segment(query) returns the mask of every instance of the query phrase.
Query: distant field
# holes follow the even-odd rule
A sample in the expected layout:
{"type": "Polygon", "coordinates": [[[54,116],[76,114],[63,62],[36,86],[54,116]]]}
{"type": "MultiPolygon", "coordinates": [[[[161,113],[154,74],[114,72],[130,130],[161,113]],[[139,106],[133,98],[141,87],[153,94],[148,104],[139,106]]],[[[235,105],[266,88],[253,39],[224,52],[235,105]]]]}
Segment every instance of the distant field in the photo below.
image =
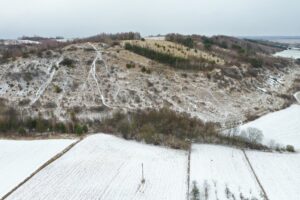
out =
{"type": "Polygon", "coordinates": [[[283,110],[265,115],[258,119],[242,126],[242,128],[253,127],[260,129],[262,131],[265,138],[264,143],[269,144],[272,140],[276,143],[283,145],[294,145],[296,149],[300,149],[300,105],[292,105],[292,106],[283,110]]]}
{"type": "Polygon", "coordinates": [[[11,190],[36,170],[47,161],[57,154],[72,143],[75,141],[71,140],[42,140],[26,141],[4,140],[0,140],[0,198],[11,190]]]}

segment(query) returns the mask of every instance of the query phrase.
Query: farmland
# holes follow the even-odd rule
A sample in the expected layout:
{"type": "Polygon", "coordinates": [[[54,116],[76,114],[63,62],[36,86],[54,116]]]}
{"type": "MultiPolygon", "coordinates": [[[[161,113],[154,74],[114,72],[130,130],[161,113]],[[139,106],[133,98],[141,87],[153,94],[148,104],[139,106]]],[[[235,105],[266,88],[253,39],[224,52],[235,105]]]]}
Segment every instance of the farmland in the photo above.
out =
{"type": "Polygon", "coordinates": [[[109,200],[116,199],[121,200],[144,199],[159,199],[180,200],[185,199],[187,190],[186,177],[187,156],[185,152],[140,144],[135,142],[129,142],[112,136],[100,134],[88,137],[77,145],[68,153],[42,171],[11,195],[8,199],[71,199],[104,199],[109,200]],[[142,180],[142,163],[144,167],[144,183],[142,180]]]}
{"type": "Polygon", "coordinates": [[[47,161],[68,146],[75,141],[72,140],[46,140],[24,141],[4,140],[0,140],[0,198],[11,190],[47,161]]]}

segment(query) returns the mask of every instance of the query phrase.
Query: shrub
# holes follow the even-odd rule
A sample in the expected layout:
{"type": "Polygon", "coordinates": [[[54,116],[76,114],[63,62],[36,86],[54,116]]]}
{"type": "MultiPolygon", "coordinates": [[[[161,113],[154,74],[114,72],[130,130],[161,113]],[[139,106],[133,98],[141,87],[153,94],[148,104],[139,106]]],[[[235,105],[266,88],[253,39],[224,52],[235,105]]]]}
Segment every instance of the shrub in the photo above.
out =
{"type": "Polygon", "coordinates": [[[78,135],[82,135],[83,134],[83,130],[81,126],[79,124],[75,124],[75,133],[78,135]]]}
{"type": "Polygon", "coordinates": [[[135,68],[135,64],[133,63],[127,63],[126,66],[128,69],[135,68]]]}
{"type": "Polygon", "coordinates": [[[85,123],[85,125],[83,125],[82,129],[84,133],[87,133],[88,131],[88,127],[85,123]]]}
{"type": "Polygon", "coordinates": [[[26,135],[26,131],[25,128],[21,127],[19,129],[18,127],[18,132],[17,130],[18,134],[22,135],[26,135]]]}
{"type": "Polygon", "coordinates": [[[257,68],[261,68],[263,64],[263,63],[262,59],[251,58],[249,61],[252,67],[257,68]]]}
{"type": "Polygon", "coordinates": [[[291,152],[295,152],[294,146],[290,145],[287,145],[286,147],[286,151],[291,152]]]}
{"type": "Polygon", "coordinates": [[[63,61],[62,60],[60,64],[62,65],[65,66],[72,68],[74,67],[75,61],[69,58],[64,58],[63,61]]]}
{"type": "Polygon", "coordinates": [[[207,37],[203,37],[203,43],[206,50],[211,50],[212,45],[214,44],[213,40],[207,37]]]}
{"type": "Polygon", "coordinates": [[[54,88],[55,93],[61,93],[62,91],[62,89],[57,85],[55,85],[54,88]]]}
{"type": "Polygon", "coordinates": [[[156,132],[155,128],[152,124],[148,123],[146,124],[145,124],[141,127],[140,132],[140,133],[142,137],[145,141],[147,143],[153,143],[151,144],[155,143],[155,136],[156,132]]]}

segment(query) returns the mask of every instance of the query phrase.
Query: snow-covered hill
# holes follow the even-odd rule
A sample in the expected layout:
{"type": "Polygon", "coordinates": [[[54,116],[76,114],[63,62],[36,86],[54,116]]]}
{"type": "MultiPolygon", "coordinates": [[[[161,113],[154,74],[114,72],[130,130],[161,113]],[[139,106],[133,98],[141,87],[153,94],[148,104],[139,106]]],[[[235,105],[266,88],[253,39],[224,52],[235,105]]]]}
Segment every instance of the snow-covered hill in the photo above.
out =
{"type": "Polygon", "coordinates": [[[154,46],[166,47],[159,49],[180,48],[176,52],[181,54],[194,55],[210,58],[210,62],[218,61],[224,69],[214,69],[208,72],[189,70],[179,70],[131,52],[127,50],[121,45],[110,46],[103,43],[83,43],[73,44],[57,50],[51,50],[16,58],[0,65],[0,98],[7,100],[9,105],[20,109],[24,115],[34,116],[40,114],[50,118],[50,112],[60,120],[68,119],[70,111],[74,111],[79,119],[86,120],[100,120],[115,110],[126,110],[130,111],[139,109],[168,107],[176,111],[189,113],[206,121],[215,121],[223,123],[228,120],[243,121],[247,119],[247,115],[259,115],[280,108],[287,102],[280,94],[287,94],[300,69],[296,67],[291,63],[285,68],[279,68],[275,63],[273,68],[259,69],[253,69],[254,77],[235,66],[223,66],[225,62],[211,52],[206,52],[202,50],[188,51],[184,46],[160,40],[143,41],[154,46]],[[231,78],[228,76],[237,74],[244,74],[242,79],[231,78]],[[64,64],[67,59],[71,64],[64,64]]]}

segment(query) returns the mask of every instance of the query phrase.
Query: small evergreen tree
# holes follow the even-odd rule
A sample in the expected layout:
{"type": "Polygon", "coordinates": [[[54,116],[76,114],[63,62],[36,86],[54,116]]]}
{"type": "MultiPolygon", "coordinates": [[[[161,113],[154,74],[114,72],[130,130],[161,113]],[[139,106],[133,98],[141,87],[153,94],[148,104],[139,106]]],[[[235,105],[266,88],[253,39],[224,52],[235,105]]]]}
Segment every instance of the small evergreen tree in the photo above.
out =
{"type": "Polygon", "coordinates": [[[198,188],[197,183],[196,181],[193,181],[193,187],[191,193],[191,198],[189,199],[194,200],[200,200],[200,193],[198,188]]]}

